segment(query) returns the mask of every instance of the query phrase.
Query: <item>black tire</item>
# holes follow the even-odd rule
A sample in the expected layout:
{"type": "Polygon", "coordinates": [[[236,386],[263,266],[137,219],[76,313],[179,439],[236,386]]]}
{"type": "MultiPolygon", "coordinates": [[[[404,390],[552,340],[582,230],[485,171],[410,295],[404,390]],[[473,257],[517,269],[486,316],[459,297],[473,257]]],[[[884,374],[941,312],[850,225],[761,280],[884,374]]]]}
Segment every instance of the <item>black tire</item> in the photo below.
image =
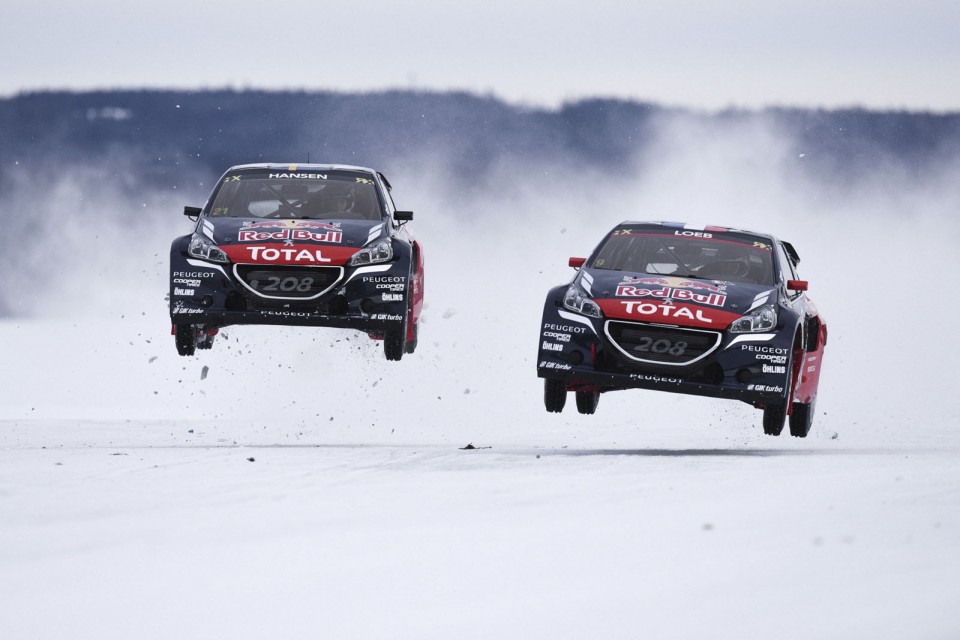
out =
{"type": "MultiPolygon", "coordinates": [[[[405,353],[412,353],[412,349],[408,351],[407,333],[408,325],[411,319],[412,315],[409,305],[407,305],[404,313],[404,317],[400,327],[395,329],[387,329],[384,333],[384,352],[385,356],[388,361],[400,361],[405,353]]],[[[412,271],[408,273],[407,283],[411,283],[412,271]]],[[[416,344],[412,346],[415,348],[416,344]]]]}
{"type": "Polygon", "coordinates": [[[413,326],[413,339],[406,342],[404,350],[405,354],[413,354],[418,344],[418,340],[419,322],[413,326]]]}
{"type": "Polygon", "coordinates": [[[545,407],[548,412],[561,413],[565,405],[567,394],[567,385],[564,380],[550,379],[544,379],[544,399],[545,407]]]}
{"type": "Polygon", "coordinates": [[[578,412],[582,414],[591,415],[595,413],[598,406],[600,395],[599,391],[577,391],[575,395],[578,412]]]}
{"type": "MultiPolygon", "coordinates": [[[[411,272],[408,281],[408,286],[407,293],[409,300],[409,304],[407,312],[407,322],[413,321],[413,305],[414,291],[413,285],[414,279],[418,278],[420,274],[416,269],[418,268],[418,253],[414,251],[412,257],[412,263],[411,272]]],[[[413,354],[418,344],[419,326],[419,317],[410,332],[412,335],[407,341],[404,350],[406,354],[413,354]]]]}
{"type": "Polygon", "coordinates": [[[397,361],[401,360],[405,350],[405,337],[406,331],[405,327],[406,323],[404,322],[404,327],[400,329],[390,329],[385,332],[383,341],[385,358],[389,361],[397,361]]]}
{"type": "MultiPolygon", "coordinates": [[[[790,393],[784,401],[776,403],[769,403],[764,406],[763,415],[763,425],[764,433],[768,435],[777,436],[781,434],[787,418],[787,410],[788,404],[793,392],[792,389],[790,393]]],[[[802,354],[797,355],[800,342],[800,334],[798,333],[795,341],[793,353],[787,366],[787,372],[791,371],[795,363],[802,363],[803,359],[802,354]]]]}
{"type": "Polygon", "coordinates": [[[208,335],[202,331],[200,337],[196,341],[196,349],[208,350],[212,348],[216,335],[208,335]]]}
{"type": "Polygon", "coordinates": [[[815,410],[816,396],[814,396],[809,403],[793,403],[791,414],[789,419],[790,436],[804,438],[810,433],[815,410]]]}
{"type": "Polygon", "coordinates": [[[197,333],[196,328],[192,325],[175,325],[175,341],[178,354],[182,356],[190,356],[194,355],[197,344],[197,333]]]}
{"type": "Polygon", "coordinates": [[[786,418],[786,404],[778,404],[768,403],[763,410],[763,428],[766,435],[779,436],[783,429],[786,418]]]}

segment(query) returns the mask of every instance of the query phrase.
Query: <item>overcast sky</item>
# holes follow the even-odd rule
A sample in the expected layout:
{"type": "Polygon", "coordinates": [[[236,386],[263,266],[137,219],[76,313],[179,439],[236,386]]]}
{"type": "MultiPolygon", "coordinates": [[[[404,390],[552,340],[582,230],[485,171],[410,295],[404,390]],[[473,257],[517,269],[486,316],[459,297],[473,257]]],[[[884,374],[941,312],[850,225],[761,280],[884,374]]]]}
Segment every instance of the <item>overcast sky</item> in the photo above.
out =
{"type": "Polygon", "coordinates": [[[376,90],[388,88],[459,89],[494,95],[515,103],[554,106],[565,100],[592,96],[621,97],[708,109],[779,105],[960,110],[960,0],[726,0],[619,0],[549,1],[542,0],[426,2],[356,2],[213,0],[113,1],[109,0],[5,2],[0,7],[0,96],[47,88],[295,88],[345,90],[376,90]]]}

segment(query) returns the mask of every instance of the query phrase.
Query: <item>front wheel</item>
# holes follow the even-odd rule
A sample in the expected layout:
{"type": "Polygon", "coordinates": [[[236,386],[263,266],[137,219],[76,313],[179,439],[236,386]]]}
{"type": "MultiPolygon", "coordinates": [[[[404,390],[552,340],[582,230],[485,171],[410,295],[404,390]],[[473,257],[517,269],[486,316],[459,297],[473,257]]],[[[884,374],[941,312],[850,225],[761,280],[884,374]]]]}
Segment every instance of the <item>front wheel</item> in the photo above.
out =
{"type": "Polygon", "coordinates": [[[175,325],[175,340],[177,351],[180,356],[190,356],[194,355],[197,344],[197,331],[195,325],[175,325]]]}
{"type": "MultiPolygon", "coordinates": [[[[764,433],[768,435],[777,436],[781,434],[787,418],[787,411],[790,406],[790,401],[793,397],[794,389],[797,384],[798,372],[795,368],[803,363],[803,353],[799,346],[799,333],[794,346],[791,363],[787,368],[793,375],[789,378],[790,392],[783,401],[774,403],[765,403],[763,411],[763,425],[764,433]]],[[[791,414],[796,411],[797,403],[792,403],[791,414]]],[[[794,418],[792,414],[790,419],[792,431],[794,418]]]]}
{"type": "Polygon", "coordinates": [[[548,412],[561,413],[565,405],[567,394],[567,386],[566,381],[553,379],[544,379],[544,399],[545,407],[548,412]]]}
{"type": "Polygon", "coordinates": [[[406,323],[404,322],[404,327],[397,329],[390,329],[385,331],[383,343],[385,356],[388,361],[400,361],[405,351],[406,323]]]}
{"type": "Polygon", "coordinates": [[[791,436],[803,438],[807,436],[810,431],[814,414],[816,399],[815,394],[809,403],[793,403],[789,422],[790,432],[791,436]]]}
{"type": "Polygon", "coordinates": [[[764,406],[763,413],[763,425],[764,433],[768,435],[776,436],[780,435],[783,429],[786,418],[786,404],[778,404],[769,403],[764,406]]]}
{"type": "MultiPolygon", "coordinates": [[[[413,353],[417,345],[418,322],[411,326],[413,320],[412,293],[408,291],[408,303],[405,310],[403,320],[400,327],[389,329],[384,332],[384,353],[387,361],[400,361],[405,353],[413,353]]],[[[412,269],[408,274],[407,283],[411,283],[413,274],[412,269]]]]}
{"type": "Polygon", "coordinates": [[[589,415],[594,414],[598,406],[600,395],[600,391],[578,391],[575,393],[577,408],[579,413],[589,415]]]}

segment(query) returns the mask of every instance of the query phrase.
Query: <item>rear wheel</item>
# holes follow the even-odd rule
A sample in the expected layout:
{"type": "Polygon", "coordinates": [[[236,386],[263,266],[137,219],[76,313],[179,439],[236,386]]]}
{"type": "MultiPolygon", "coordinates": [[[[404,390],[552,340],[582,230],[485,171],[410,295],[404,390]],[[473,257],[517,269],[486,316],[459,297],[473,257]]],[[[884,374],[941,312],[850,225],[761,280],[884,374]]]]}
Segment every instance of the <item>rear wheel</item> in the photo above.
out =
{"type": "Polygon", "coordinates": [[[786,418],[786,404],[775,403],[770,403],[764,406],[763,413],[763,425],[764,433],[768,435],[776,436],[780,435],[783,429],[786,418]]]}
{"type": "Polygon", "coordinates": [[[208,350],[212,348],[216,334],[208,331],[201,331],[199,336],[196,341],[196,349],[208,350]]]}
{"type": "Polygon", "coordinates": [[[404,348],[405,353],[410,354],[414,353],[418,343],[419,321],[416,324],[412,326],[410,333],[408,333],[408,338],[406,344],[404,348]]]}
{"type": "Polygon", "coordinates": [[[814,414],[816,399],[815,394],[809,403],[793,403],[789,423],[791,436],[805,438],[810,431],[814,414]]]}
{"type": "Polygon", "coordinates": [[[565,405],[567,394],[567,385],[564,380],[550,379],[544,379],[544,399],[545,407],[548,412],[561,413],[565,405]]]}
{"type": "Polygon", "coordinates": [[[184,356],[190,356],[194,355],[197,344],[197,331],[195,325],[175,325],[175,337],[176,347],[179,355],[184,356]]]}
{"type": "Polygon", "coordinates": [[[598,406],[600,395],[600,391],[578,391],[575,393],[577,408],[579,413],[589,415],[594,414],[598,406]]]}

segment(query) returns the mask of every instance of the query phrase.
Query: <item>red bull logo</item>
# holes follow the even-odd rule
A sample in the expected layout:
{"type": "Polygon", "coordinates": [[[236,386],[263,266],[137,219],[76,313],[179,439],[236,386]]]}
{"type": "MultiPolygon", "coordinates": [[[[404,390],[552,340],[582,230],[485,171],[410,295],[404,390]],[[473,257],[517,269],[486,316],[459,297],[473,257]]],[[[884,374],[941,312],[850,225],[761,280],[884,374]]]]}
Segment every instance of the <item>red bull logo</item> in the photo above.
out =
{"type": "Polygon", "coordinates": [[[641,288],[635,286],[622,284],[617,287],[616,297],[631,297],[668,299],[710,306],[721,307],[725,304],[727,296],[720,293],[698,293],[689,289],[678,289],[670,287],[665,287],[657,289],[641,288]]]}
{"type": "Polygon", "coordinates": [[[238,232],[237,242],[265,242],[274,240],[308,241],[327,243],[340,243],[342,239],[342,233],[338,230],[334,231],[316,232],[306,229],[283,229],[275,231],[242,230],[238,232]]]}

